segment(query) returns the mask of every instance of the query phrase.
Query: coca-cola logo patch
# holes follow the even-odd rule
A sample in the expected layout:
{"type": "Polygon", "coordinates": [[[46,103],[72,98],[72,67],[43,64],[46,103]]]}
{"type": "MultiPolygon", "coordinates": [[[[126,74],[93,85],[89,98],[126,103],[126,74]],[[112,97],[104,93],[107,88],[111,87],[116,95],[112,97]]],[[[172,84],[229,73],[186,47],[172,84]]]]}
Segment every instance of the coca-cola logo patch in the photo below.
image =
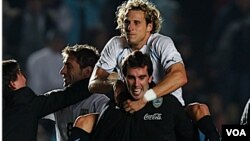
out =
{"type": "Polygon", "coordinates": [[[162,113],[155,113],[151,114],[147,113],[144,115],[144,120],[162,120],[162,113]]]}

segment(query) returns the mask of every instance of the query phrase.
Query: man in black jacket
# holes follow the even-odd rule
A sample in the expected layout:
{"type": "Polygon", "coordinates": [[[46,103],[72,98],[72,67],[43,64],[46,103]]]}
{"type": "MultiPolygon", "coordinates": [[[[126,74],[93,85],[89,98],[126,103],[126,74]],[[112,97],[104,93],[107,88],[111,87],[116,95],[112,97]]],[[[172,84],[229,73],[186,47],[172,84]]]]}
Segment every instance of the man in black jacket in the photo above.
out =
{"type": "Polygon", "coordinates": [[[40,96],[35,95],[33,91],[28,87],[26,85],[26,79],[23,73],[22,73],[16,60],[5,60],[2,62],[3,72],[3,133],[3,141],[17,141],[15,140],[23,141],[35,141],[37,138],[38,118],[39,119],[62,108],[66,107],[84,99],[90,96],[87,86],[88,86],[89,79],[84,79],[77,82],[64,88],[65,89],[51,91],[44,95],[40,96]]]}
{"type": "MultiPolygon", "coordinates": [[[[101,116],[92,132],[84,130],[88,133],[91,132],[91,141],[135,141],[139,140],[148,141],[155,141],[153,140],[162,141],[168,140],[173,141],[194,141],[198,139],[195,132],[194,127],[191,121],[186,114],[187,114],[184,108],[178,100],[178,99],[171,95],[167,95],[156,99],[152,101],[147,103],[145,107],[139,111],[132,113],[127,113],[121,104],[129,99],[133,100],[137,100],[144,96],[145,92],[149,89],[154,85],[152,81],[152,74],[153,70],[152,63],[149,57],[139,51],[137,51],[130,55],[129,55],[122,67],[122,70],[125,78],[126,88],[126,92],[124,91],[119,96],[116,102],[110,101],[108,107],[105,111],[101,116]]],[[[70,137],[70,140],[75,140],[80,139],[80,136],[70,137]]],[[[84,134],[84,132],[77,134],[80,135],[84,134]]],[[[75,132],[76,130],[79,128],[75,128],[75,132]]]]}

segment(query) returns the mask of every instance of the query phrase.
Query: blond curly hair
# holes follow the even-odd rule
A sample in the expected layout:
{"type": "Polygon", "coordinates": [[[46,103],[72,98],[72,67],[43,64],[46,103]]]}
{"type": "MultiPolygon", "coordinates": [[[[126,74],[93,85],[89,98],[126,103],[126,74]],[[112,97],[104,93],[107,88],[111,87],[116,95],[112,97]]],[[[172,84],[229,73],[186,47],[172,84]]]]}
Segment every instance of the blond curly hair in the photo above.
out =
{"type": "Polygon", "coordinates": [[[156,33],[160,31],[162,22],[162,18],[159,11],[154,4],[146,0],[129,0],[124,2],[117,8],[116,15],[117,21],[117,25],[116,29],[119,29],[121,33],[121,35],[125,35],[125,24],[124,22],[127,14],[129,10],[140,10],[144,12],[145,14],[146,24],[151,23],[153,24],[153,28],[151,33],[156,33]]]}

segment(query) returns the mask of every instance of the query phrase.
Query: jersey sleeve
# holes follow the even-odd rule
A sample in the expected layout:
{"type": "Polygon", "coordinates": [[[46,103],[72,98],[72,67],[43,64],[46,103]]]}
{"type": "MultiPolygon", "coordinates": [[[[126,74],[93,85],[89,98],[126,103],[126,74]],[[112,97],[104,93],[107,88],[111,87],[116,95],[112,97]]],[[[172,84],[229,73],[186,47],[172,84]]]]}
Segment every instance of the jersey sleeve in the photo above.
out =
{"type": "Polygon", "coordinates": [[[117,50],[119,49],[118,44],[118,37],[114,37],[108,41],[101,53],[101,54],[100,58],[96,64],[96,66],[97,66],[101,68],[110,73],[113,71],[117,64],[116,55],[117,57],[117,50]]]}
{"type": "Polygon", "coordinates": [[[155,48],[153,48],[153,50],[158,58],[160,58],[160,62],[165,70],[170,66],[176,63],[183,63],[183,61],[181,55],[176,48],[172,39],[166,36],[162,36],[156,40],[157,41],[153,43],[155,48]]]}
{"type": "Polygon", "coordinates": [[[191,120],[188,116],[184,108],[178,100],[177,98],[169,94],[168,99],[166,99],[168,108],[169,107],[171,107],[172,112],[174,116],[175,132],[176,136],[178,141],[196,141],[198,136],[197,132],[195,131],[197,130],[194,126],[191,120]]]}
{"type": "Polygon", "coordinates": [[[102,112],[109,101],[110,100],[106,95],[102,94],[94,94],[96,95],[96,99],[94,104],[95,108],[95,112],[100,113],[102,112]]]}
{"type": "Polygon", "coordinates": [[[88,133],[85,131],[77,127],[73,127],[71,132],[71,136],[70,134],[68,141],[90,141],[90,133],[88,133]]]}

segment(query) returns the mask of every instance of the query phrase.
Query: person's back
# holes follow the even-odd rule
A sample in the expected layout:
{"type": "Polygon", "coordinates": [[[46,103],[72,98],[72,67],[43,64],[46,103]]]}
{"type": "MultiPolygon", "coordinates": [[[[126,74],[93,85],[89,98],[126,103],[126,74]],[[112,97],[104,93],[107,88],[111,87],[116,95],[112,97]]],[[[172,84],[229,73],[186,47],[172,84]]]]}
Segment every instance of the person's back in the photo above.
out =
{"type": "MultiPolygon", "coordinates": [[[[36,137],[34,136],[37,132],[37,128],[38,120],[36,117],[34,120],[34,116],[36,116],[36,114],[34,114],[34,109],[30,107],[32,106],[33,108],[34,104],[33,102],[29,102],[28,104],[24,101],[23,100],[25,99],[29,101],[31,101],[35,96],[34,92],[31,89],[27,88],[22,88],[24,89],[8,94],[14,95],[16,95],[12,97],[16,99],[20,99],[19,101],[15,101],[12,105],[3,109],[3,140],[7,141],[9,140],[10,141],[18,139],[28,140],[33,141],[31,140],[36,140],[36,137]],[[23,137],[23,133],[25,133],[27,137],[23,137]],[[20,102],[16,104],[15,105],[16,102],[20,102]],[[29,124],[31,123],[35,125],[33,125],[29,124]],[[23,108],[26,107],[28,108],[23,108]]],[[[37,100],[32,100],[35,101],[37,100]]]]}

